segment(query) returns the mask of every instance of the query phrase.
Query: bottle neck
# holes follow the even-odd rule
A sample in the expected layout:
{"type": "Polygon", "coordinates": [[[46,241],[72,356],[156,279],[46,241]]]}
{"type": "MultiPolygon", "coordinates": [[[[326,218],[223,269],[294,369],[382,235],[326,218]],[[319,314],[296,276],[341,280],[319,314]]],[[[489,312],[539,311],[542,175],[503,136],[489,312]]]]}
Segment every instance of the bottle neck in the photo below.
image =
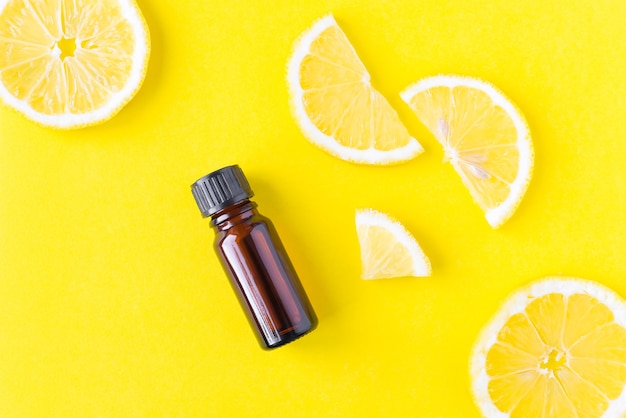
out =
{"type": "Polygon", "coordinates": [[[247,220],[259,212],[256,210],[257,204],[247,199],[244,200],[229,206],[216,213],[211,216],[211,225],[219,231],[223,231],[228,229],[247,220]]]}

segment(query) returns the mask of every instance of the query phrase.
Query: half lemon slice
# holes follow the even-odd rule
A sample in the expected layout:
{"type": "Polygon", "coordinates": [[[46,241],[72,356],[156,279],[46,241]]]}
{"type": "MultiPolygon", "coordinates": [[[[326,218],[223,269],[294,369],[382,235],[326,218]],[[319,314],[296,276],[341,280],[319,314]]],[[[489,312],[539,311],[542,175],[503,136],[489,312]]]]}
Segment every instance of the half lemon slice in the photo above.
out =
{"type": "Polygon", "coordinates": [[[332,15],[327,15],[319,20],[296,41],[293,54],[289,61],[287,78],[293,114],[304,135],[314,144],[332,155],[344,160],[364,164],[392,164],[412,159],[423,151],[422,147],[408,132],[395,111],[381,93],[372,86],[369,74],[344,33],[337,24],[332,15]]]}
{"type": "Polygon", "coordinates": [[[466,77],[452,76],[437,76],[422,80],[410,86],[400,95],[444,148],[445,161],[450,161],[475,201],[484,212],[488,223],[494,228],[501,226],[516,210],[526,190],[532,175],[533,161],[533,149],[527,124],[521,112],[497,89],[487,82],[466,77]]]}

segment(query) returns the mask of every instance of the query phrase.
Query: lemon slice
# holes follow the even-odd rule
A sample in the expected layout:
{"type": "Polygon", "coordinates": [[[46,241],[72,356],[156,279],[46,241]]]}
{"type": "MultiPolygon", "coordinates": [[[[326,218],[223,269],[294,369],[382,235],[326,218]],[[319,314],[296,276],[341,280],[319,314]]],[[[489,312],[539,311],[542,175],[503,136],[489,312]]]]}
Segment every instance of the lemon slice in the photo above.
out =
{"type": "Polygon", "coordinates": [[[488,223],[494,228],[501,226],[516,210],[526,190],[532,174],[533,160],[533,149],[527,124],[521,112],[498,90],[489,83],[471,78],[455,76],[437,76],[422,80],[410,86],[401,93],[401,97],[412,109],[420,120],[443,146],[445,154],[445,161],[449,160],[470,192],[474,200],[484,212],[488,223]]]}
{"type": "Polygon", "coordinates": [[[373,279],[390,278],[411,276],[420,277],[430,276],[431,272],[430,262],[414,238],[401,223],[384,213],[371,209],[358,209],[355,216],[357,234],[360,246],[361,258],[363,271],[362,279],[373,279]]]}
{"type": "Polygon", "coordinates": [[[622,417],[626,410],[626,303],[610,289],[590,281],[567,278],[546,278],[516,292],[504,304],[482,332],[473,351],[470,368],[472,387],[476,402],[486,417],[622,417]]]}
{"type": "Polygon", "coordinates": [[[59,128],[73,128],[96,124],[112,117],[131,99],[141,85],[145,74],[149,53],[149,36],[147,26],[135,2],[131,0],[0,0],[0,95],[2,100],[32,120],[44,125],[59,128]]]}
{"type": "Polygon", "coordinates": [[[319,20],[296,41],[294,52],[288,63],[288,84],[293,114],[304,135],[313,143],[334,156],[351,162],[367,164],[393,164],[411,159],[423,151],[422,147],[408,132],[395,111],[381,93],[372,87],[370,76],[346,36],[337,24],[332,15],[327,15],[319,20]]]}

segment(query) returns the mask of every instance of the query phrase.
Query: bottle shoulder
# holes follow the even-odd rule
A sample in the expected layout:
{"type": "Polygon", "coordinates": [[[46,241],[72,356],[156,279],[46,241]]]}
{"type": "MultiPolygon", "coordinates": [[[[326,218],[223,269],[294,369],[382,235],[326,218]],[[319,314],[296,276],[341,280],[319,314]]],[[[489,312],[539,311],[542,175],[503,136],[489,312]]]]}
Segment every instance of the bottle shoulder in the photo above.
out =
{"type": "Polygon", "coordinates": [[[259,234],[268,234],[274,229],[271,220],[260,214],[256,213],[241,222],[231,225],[227,228],[217,230],[216,242],[235,241],[239,241],[259,234]]]}
{"type": "Polygon", "coordinates": [[[210,225],[218,231],[223,231],[228,230],[239,224],[254,222],[258,222],[259,219],[264,218],[263,216],[259,214],[256,203],[246,200],[230,206],[212,216],[210,225]]]}

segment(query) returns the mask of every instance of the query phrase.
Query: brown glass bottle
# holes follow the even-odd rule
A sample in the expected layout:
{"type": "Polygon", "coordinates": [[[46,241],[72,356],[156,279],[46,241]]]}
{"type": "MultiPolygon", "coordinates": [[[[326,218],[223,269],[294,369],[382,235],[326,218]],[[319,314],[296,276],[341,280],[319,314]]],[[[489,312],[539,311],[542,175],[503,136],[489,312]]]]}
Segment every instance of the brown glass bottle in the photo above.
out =
{"type": "Polygon", "coordinates": [[[211,216],[211,224],[216,232],[215,249],[262,348],[271,349],[284,345],[313,330],[317,325],[317,318],[282,244],[271,221],[258,213],[256,203],[249,200],[253,193],[241,169],[235,165],[218,170],[196,181],[192,186],[192,193],[204,217],[211,216]]]}

